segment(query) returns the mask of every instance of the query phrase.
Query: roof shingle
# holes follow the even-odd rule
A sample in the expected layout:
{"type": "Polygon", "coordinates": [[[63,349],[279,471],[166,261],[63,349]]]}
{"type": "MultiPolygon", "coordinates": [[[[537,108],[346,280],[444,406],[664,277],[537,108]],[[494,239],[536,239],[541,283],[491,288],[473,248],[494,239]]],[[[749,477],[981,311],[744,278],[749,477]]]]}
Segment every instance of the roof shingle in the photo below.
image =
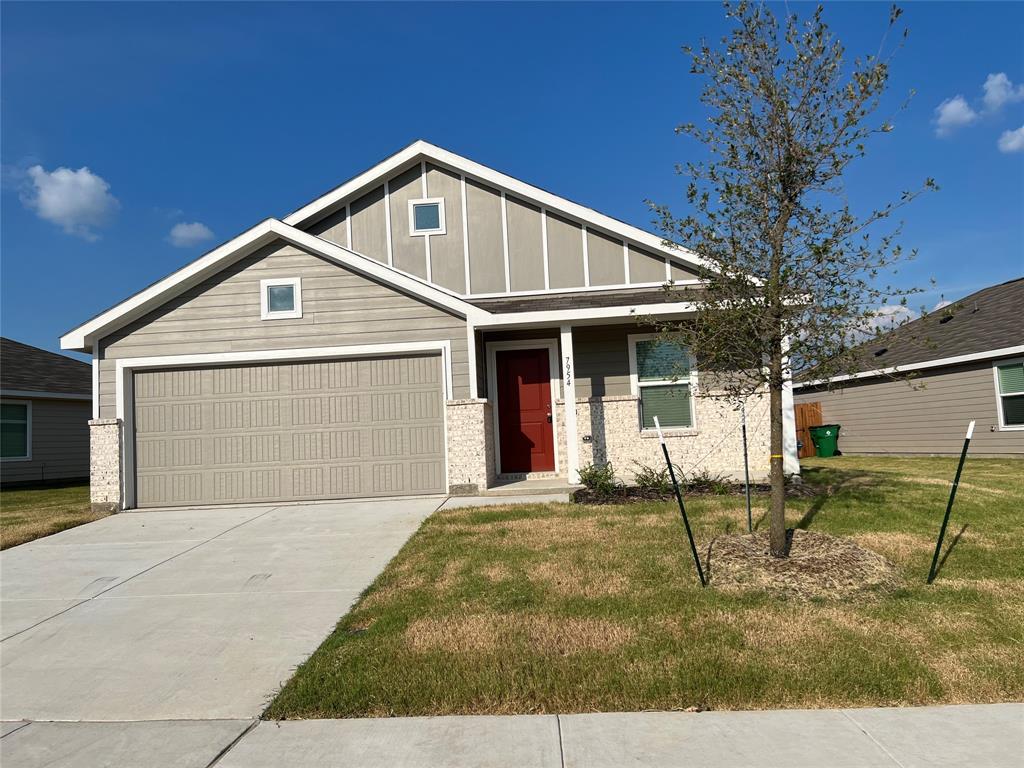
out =
{"type": "Polygon", "coordinates": [[[5,337],[0,337],[0,389],[7,390],[60,393],[65,394],[91,395],[92,386],[92,369],[89,364],[12,340],[5,337]]]}

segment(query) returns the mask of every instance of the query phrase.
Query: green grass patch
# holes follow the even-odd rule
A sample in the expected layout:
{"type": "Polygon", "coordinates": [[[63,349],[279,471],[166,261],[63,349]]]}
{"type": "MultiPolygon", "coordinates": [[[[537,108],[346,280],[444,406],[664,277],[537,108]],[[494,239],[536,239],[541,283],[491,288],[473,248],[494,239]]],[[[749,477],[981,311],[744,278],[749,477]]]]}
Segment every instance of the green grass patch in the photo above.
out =
{"type": "MultiPolygon", "coordinates": [[[[532,505],[453,510],[429,518],[310,659],[300,667],[266,711],[269,718],[663,710],[700,706],[718,709],[891,705],[1018,700],[1024,697],[1024,519],[1024,461],[972,458],[965,468],[946,543],[955,541],[934,586],[924,584],[956,459],[840,458],[804,462],[804,477],[820,491],[816,497],[788,501],[789,525],[851,538],[893,561],[908,585],[895,593],[841,602],[796,602],[757,592],[730,594],[699,587],[676,506],[659,502],[619,506],[532,505]]],[[[702,554],[717,534],[745,530],[746,515],[742,496],[692,498],[687,506],[702,554]]],[[[755,518],[762,526],[768,499],[756,497],[755,518]]]]}
{"type": "Polygon", "coordinates": [[[5,489],[0,492],[0,549],[4,549],[105,517],[106,513],[95,513],[91,508],[88,483],[70,485],[5,489]]]}

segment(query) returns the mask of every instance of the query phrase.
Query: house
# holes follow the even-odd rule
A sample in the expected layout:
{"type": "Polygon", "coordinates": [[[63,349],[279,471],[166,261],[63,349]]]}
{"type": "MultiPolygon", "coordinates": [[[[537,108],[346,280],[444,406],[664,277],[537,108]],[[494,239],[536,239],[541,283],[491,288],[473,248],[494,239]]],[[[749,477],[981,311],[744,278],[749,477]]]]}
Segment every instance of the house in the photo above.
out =
{"type": "Polygon", "coordinates": [[[946,307],[897,328],[880,339],[866,343],[862,359],[871,360],[853,374],[834,377],[828,382],[797,379],[795,399],[799,409],[811,403],[819,403],[822,422],[841,424],[839,447],[845,453],[868,454],[959,454],[968,422],[976,420],[970,455],[1024,455],[1024,278],[1018,278],[971,294],[946,307]]]}
{"type": "Polygon", "coordinates": [[[0,481],[3,485],[43,483],[87,478],[89,474],[89,420],[91,416],[92,377],[90,364],[8,339],[0,337],[0,393],[2,412],[0,420],[0,481]]]}
{"type": "MultiPolygon", "coordinates": [[[[685,289],[699,287],[705,264],[689,251],[665,247],[661,238],[427,143],[418,141],[282,219],[268,219],[61,337],[62,348],[92,353],[99,387],[92,429],[93,503],[114,508],[477,492],[511,480],[537,477],[575,481],[581,465],[609,461],[627,478],[637,461],[657,466],[663,461],[651,419],[659,414],[680,467],[734,475],[743,471],[739,413],[722,399],[706,398],[685,350],[659,345],[642,319],[685,318],[694,311],[690,300],[667,301],[661,286],[670,281],[685,289]],[[682,379],[670,374],[679,360],[688,366],[682,379]]],[[[766,397],[748,403],[752,471],[763,477],[768,467],[766,397]]]]}

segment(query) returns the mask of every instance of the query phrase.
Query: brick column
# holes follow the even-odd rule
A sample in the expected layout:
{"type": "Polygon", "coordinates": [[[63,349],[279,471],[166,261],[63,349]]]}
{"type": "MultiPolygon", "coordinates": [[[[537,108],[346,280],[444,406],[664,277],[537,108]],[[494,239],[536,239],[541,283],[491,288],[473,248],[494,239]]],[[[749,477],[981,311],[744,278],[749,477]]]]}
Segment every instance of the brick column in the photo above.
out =
{"type": "Polygon", "coordinates": [[[119,512],[122,508],[122,465],[121,442],[122,425],[120,419],[95,419],[89,421],[90,433],[90,499],[93,510],[107,512],[119,512]]]}
{"type": "Polygon", "coordinates": [[[449,493],[456,495],[473,495],[484,490],[492,484],[495,478],[494,467],[492,418],[490,404],[487,400],[470,399],[466,400],[452,400],[447,402],[447,452],[449,483],[449,493]]]}

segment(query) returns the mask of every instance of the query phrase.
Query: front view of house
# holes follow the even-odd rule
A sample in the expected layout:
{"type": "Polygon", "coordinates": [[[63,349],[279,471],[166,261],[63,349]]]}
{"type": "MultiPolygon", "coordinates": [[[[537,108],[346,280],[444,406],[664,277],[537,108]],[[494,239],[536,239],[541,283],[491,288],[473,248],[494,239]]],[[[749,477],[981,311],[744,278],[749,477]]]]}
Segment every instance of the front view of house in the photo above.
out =
{"type": "MultiPolygon", "coordinates": [[[[92,503],[118,509],[209,504],[480,492],[504,481],[526,477],[562,477],[574,483],[580,466],[610,461],[625,479],[641,464],[660,466],[664,462],[652,423],[655,415],[666,430],[673,458],[684,471],[740,476],[743,470],[740,411],[701,382],[699,367],[685,350],[656,341],[652,323],[693,314],[685,292],[699,287],[706,266],[692,252],[664,247],[660,238],[426,143],[417,142],[281,220],[270,218],[63,336],[62,347],[93,354],[94,397],[91,430],[92,503]],[[671,281],[678,289],[670,299],[662,287],[671,281]]],[[[764,478],[768,468],[767,398],[753,397],[746,404],[751,473],[764,478]]],[[[787,458],[795,463],[795,436],[789,420],[787,458]]]]}

